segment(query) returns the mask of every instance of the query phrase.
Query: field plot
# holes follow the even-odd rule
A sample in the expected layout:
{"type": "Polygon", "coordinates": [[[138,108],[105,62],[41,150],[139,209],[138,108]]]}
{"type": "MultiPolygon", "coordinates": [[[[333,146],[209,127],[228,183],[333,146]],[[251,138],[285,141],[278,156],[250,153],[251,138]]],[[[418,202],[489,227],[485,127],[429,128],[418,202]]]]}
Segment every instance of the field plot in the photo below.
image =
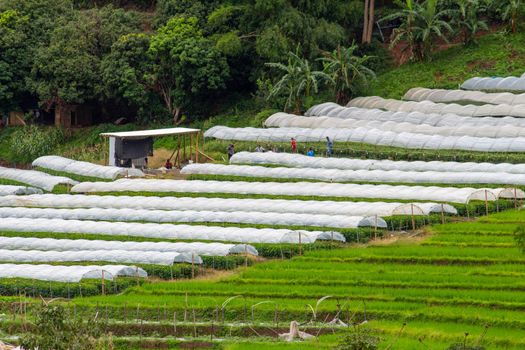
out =
{"type": "MultiPolygon", "coordinates": [[[[310,321],[314,316],[306,305],[314,306],[321,297],[330,296],[316,306],[316,321],[330,320],[338,315],[341,319],[366,320],[381,332],[385,345],[395,337],[403,322],[407,324],[399,342],[417,350],[418,337],[433,345],[450,343],[461,338],[464,332],[479,336],[489,324],[486,340],[489,349],[522,349],[525,345],[525,257],[513,243],[513,232],[517,225],[484,223],[504,217],[520,217],[521,212],[515,211],[486,217],[474,223],[453,223],[437,226],[419,243],[401,241],[385,245],[356,246],[351,249],[337,249],[312,251],[285,261],[272,261],[255,265],[234,276],[211,281],[200,281],[146,284],[128,289],[124,296],[113,296],[76,299],[75,303],[81,308],[108,305],[110,314],[117,319],[121,318],[123,307],[134,308],[140,305],[144,314],[155,315],[158,307],[165,308],[182,316],[191,310],[208,323],[236,323],[249,322],[253,325],[283,323],[283,320],[296,319],[302,322],[310,321]],[[220,318],[216,316],[217,309],[221,311],[220,318]]],[[[328,338],[317,345],[329,347],[336,340],[328,338]]],[[[281,348],[277,345],[258,344],[266,349],[281,348]]]]}

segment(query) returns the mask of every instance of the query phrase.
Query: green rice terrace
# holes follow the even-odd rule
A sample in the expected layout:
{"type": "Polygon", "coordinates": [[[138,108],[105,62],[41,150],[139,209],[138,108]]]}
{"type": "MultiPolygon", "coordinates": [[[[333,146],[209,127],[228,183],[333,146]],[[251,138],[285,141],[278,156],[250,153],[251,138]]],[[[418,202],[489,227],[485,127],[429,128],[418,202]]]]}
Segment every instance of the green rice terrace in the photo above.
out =
{"type": "Polygon", "coordinates": [[[286,0],[229,1],[213,0],[0,0],[0,350],[214,349],[219,350],[524,350],[525,344],[525,64],[523,1],[446,0],[383,1],[363,0],[292,1],[286,0]]]}

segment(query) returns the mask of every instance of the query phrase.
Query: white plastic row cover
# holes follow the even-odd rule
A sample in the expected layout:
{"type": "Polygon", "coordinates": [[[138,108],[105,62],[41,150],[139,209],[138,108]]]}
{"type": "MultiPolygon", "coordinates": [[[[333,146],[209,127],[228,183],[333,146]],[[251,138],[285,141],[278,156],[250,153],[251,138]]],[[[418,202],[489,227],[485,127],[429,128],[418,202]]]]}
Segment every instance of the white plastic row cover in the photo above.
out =
{"type": "Polygon", "coordinates": [[[0,278],[19,278],[60,282],[79,282],[84,279],[99,279],[112,280],[116,277],[121,276],[130,276],[147,277],[147,273],[142,269],[134,266],[113,265],[72,266],[63,266],[32,264],[0,264],[0,278]]]}
{"type": "Polygon", "coordinates": [[[407,91],[403,97],[404,100],[418,101],[422,101],[426,100],[438,103],[456,103],[463,104],[467,103],[472,104],[493,104],[497,105],[501,104],[514,105],[525,104],[525,93],[520,94],[516,94],[508,92],[502,92],[490,93],[479,91],[458,90],[432,89],[416,87],[407,91]]]}
{"type": "Polygon", "coordinates": [[[425,124],[414,124],[406,122],[369,120],[351,119],[345,119],[329,117],[307,117],[279,112],[274,114],[267,119],[263,124],[267,127],[284,127],[307,128],[355,128],[359,127],[370,128],[386,131],[391,131],[396,133],[407,132],[418,134],[449,136],[466,136],[479,137],[498,138],[507,137],[512,138],[525,136],[525,127],[520,127],[512,125],[504,125],[494,126],[486,125],[476,126],[457,123],[453,126],[433,126],[425,124]]]}
{"type": "Polygon", "coordinates": [[[311,182],[247,182],[235,181],[165,180],[121,179],[114,182],[84,182],[72,188],[73,192],[81,193],[100,192],[149,192],[198,193],[268,195],[336,197],[405,200],[432,201],[459,203],[467,203],[472,200],[487,200],[492,201],[501,198],[525,198],[525,193],[519,189],[509,188],[485,189],[462,187],[414,186],[384,185],[350,184],[311,182]]]}
{"type": "Polygon", "coordinates": [[[467,80],[461,85],[461,89],[468,90],[493,91],[523,92],[525,92],[525,74],[520,77],[511,76],[507,77],[475,77],[467,80]]]}
{"type": "MultiPolygon", "coordinates": [[[[91,220],[133,222],[141,221],[145,222],[168,223],[233,223],[296,226],[353,228],[376,225],[373,218],[358,216],[286,213],[238,212],[192,211],[176,211],[131,209],[97,208],[57,209],[51,208],[0,207],[0,218],[38,218],[72,220],[91,220]]],[[[386,228],[386,223],[379,217],[376,226],[386,228]]],[[[213,234],[209,240],[215,240],[213,234]]]]}
{"type": "Polygon", "coordinates": [[[438,127],[453,126],[471,127],[480,126],[501,126],[508,125],[525,127],[525,119],[512,117],[476,117],[460,116],[456,114],[449,113],[445,114],[431,113],[426,113],[415,111],[410,112],[396,111],[387,111],[380,109],[370,109],[354,107],[345,107],[332,102],[328,102],[312,106],[304,115],[308,117],[330,117],[334,118],[373,121],[377,121],[429,125],[438,127]]]}
{"type": "MultiPolygon", "coordinates": [[[[481,172],[496,173],[525,174],[525,164],[497,163],[456,162],[436,161],[402,161],[367,159],[343,158],[311,157],[300,154],[265,152],[239,152],[234,154],[230,161],[233,164],[263,165],[268,164],[300,168],[313,168],[330,169],[353,170],[383,170],[387,171],[392,170],[425,172],[425,171],[448,172],[481,172]]],[[[23,202],[27,197],[18,199],[23,202]]],[[[0,206],[3,200],[0,197],[0,206]]]]}
{"type": "Polygon", "coordinates": [[[432,213],[440,213],[457,214],[456,208],[447,204],[429,203],[364,202],[298,200],[270,199],[261,198],[257,199],[188,197],[125,196],[73,195],[61,195],[45,194],[41,195],[26,196],[22,198],[15,196],[0,197],[0,207],[42,207],[65,208],[105,208],[165,210],[189,210],[235,212],[291,213],[362,216],[382,216],[405,215],[412,212],[416,215],[428,215],[432,213]]]}
{"type": "Polygon", "coordinates": [[[521,117],[525,117],[525,105],[506,105],[502,104],[496,105],[491,104],[477,105],[466,105],[452,104],[436,103],[429,101],[421,101],[421,102],[386,99],[376,96],[371,96],[367,97],[358,97],[350,101],[347,105],[349,107],[354,107],[374,109],[383,109],[391,111],[398,111],[409,112],[416,111],[426,113],[432,113],[445,114],[450,113],[463,116],[478,117],[493,117],[498,116],[521,117]]]}
{"type": "Polygon", "coordinates": [[[252,245],[238,244],[210,243],[196,242],[187,243],[183,242],[147,242],[92,240],[78,239],[29,238],[23,237],[0,237],[0,249],[27,250],[56,251],[115,251],[154,252],[184,254],[191,257],[192,254],[206,256],[226,256],[232,254],[242,254],[247,253],[253,255],[258,255],[257,251],[252,245]]]}
{"type": "Polygon", "coordinates": [[[79,183],[75,181],[66,177],[49,175],[49,174],[43,172],[32,170],[26,170],[10,168],[0,167],[0,178],[7,179],[15,181],[37,187],[43,189],[47,191],[52,191],[55,186],[59,184],[65,184],[74,185],[79,183]]]}
{"type": "Polygon", "coordinates": [[[0,261],[18,263],[27,262],[31,263],[38,262],[99,262],[147,264],[160,265],[172,265],[175,263],[189,263],[202,264],[202,258],[197,255],[193,255],[185,253],[178,253],[147,251],[101,250],[84,251],[80,250],[74,251],[51,251],[29,250],[14,250],[0,249],[0,261]]]}
{"type": "Polygon", "coordinates": [[[17,195],[43,194],[43,191],[39,189],[31,187],[20,186],[6,185],[0,185],[0,196],[17,195]]]}
{"type": "Polygon", "coordinates": [[[460,150],[486,152],[525,152],[525,137],[509,138],[488,138],[465,136],[447,136],[418,134],[406,132],[398,133],[370,128],[319,128],[315,129],[301,128],[272,128],[268,129],[258,128],[232,128],[221,126],[215,126],[205,132],[205,137],[227,140],[267,142],[290,142],[290,138],[294,138],[299,142],[326,142],[326,136],[335,142],[351,142],[415,149],[450,150],[460,150]]]}
{"type": "Polygon", "coordinates": [[[318,240],[331,240],[346,241],[340,233],[325,231],[310,231],[264,228],[264,229],[232,227],[200,226],[145,223],[136,223],[68,220],[56,219],[4,218],[0,222],[0,231],[23,232],[43,232],[66,233],[95,234],[117,236],[127,236],[166,239],[179,240],[199,240],[250,243],[312,243],[318,240]]]}
{"type": "Polygon", "coordinates": [[[40,157],[33,161],[32,166],[44,168],[78,175],[107,179],[115,179],[120,176],[139,177],[143,177],[144,174],[141,170],[132,168],[122,168],[114,166],[105,166],[82,161],[78,161],[58,156],[50,155],[40,157]]]}
{"type": "Polygon", "coordinates": [[[492,184],[515,185],[525,185],[525,177],[521,174],[478,172],[454,172],[420,171],[382,170],[351,170],[308,168],[271,167],[242,165],[206,164],[191,164],[186,166],[181,170],[181,174],[197,174],[231,176],[290,179],[308,179],[333,182],[384,182],[407,183],[450,184],[492,184]]]}

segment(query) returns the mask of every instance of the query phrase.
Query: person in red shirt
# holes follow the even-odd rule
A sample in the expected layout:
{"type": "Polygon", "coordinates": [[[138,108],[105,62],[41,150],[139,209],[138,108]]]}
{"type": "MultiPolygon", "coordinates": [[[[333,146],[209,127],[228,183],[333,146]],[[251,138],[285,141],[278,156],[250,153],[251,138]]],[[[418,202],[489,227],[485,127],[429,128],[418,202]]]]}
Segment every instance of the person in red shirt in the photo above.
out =
{"type": "Polygon", "coordinates": [[[292,153],[297,153],[297,144],[295,138],[291,138],[291,143],[292,153]]]}

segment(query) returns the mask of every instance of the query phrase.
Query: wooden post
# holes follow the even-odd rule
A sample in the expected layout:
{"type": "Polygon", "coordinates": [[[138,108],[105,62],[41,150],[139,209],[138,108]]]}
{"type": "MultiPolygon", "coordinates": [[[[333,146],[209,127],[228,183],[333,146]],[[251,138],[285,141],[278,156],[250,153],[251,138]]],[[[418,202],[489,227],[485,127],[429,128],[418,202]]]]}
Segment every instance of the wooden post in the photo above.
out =
{"type": "Polygon", "coordinates": [[[412,229],[414,230],[416,229],[415,225],[414,210],[414,206],[412,202],[411,205],[411,213],[412,229]]]}
{"type": "Polygon", "coordinates": [[[487,192],[488,192],[485,188],[485,203],[486,215],[488,215],[488,196],[487,192]]]}
{"type": "Polygon", "coordinates": [[[184,157],[183,161],[186,161],[186,134],[182,134],[183,140],[183,157],[184,157]]]}
{"type": "Polygon", "coordinates": [[[174,311],[173,315],[173,319],[174,333],[175,338],[177,334],[177,315],[176,311],[174,311]]]}
{"type": "Polygon", "coordinates": [[[515,187],[514,190],[514,208],[517,209],[517,191],[515,187]]]}
{"type": "Polygon", "coordinates": [[[299,255],[302,255],[302,238],[300,230],[299,233],[299,255]]]}
{"type": "Polygon", "coordinates": [[[177,139],[178,140],[177,147],[177,166],[180,170],[181,166],[181,156],[180,158],[181,141],[180,136],[178,136],[177,139]]]}
{"type": "Polygon", "coordinates": [[[245,267],[248,267],[248,261],[247,246],[248,245],[244,244],[244,248],[245,260],[245,267]]]}
{"type": "Polygon", "coordinates": [[[105,289],[104,274],[104,270],[102,270],[102,295],[105,295],[105,289]]]}
{"type": "Polygon", "coordinates": [[[195,271],[194,256],[194,252],[192,252],[192,263],[191,261],[192,267],[192,280],[195,276],[195,271]]]}
{"type": "Polygon", "coordinates": [[[200,132],[197,132],[196,137],[195,153],[196,157],[196,163],[199,163],[199,144],[200,132]]]}
{"type": "Polygon", "coordinates": [[[374,240],[378,239],[377,238],[377,227],[378,217],[376,213],[375,218],[374,233],[374,240]]]}
{"type": "Polygon", "coordinates": [[[195,310],[194,308],[192,310],[193,318],[194,334],[195,339],[197,337],[197,333],[196,318],[195,310]]]}
{"type": "Polygon", "coordinates": [[[444,210],[444,204],[441,204],[441,223],[443,224],[445,223],[444,210]]]}

